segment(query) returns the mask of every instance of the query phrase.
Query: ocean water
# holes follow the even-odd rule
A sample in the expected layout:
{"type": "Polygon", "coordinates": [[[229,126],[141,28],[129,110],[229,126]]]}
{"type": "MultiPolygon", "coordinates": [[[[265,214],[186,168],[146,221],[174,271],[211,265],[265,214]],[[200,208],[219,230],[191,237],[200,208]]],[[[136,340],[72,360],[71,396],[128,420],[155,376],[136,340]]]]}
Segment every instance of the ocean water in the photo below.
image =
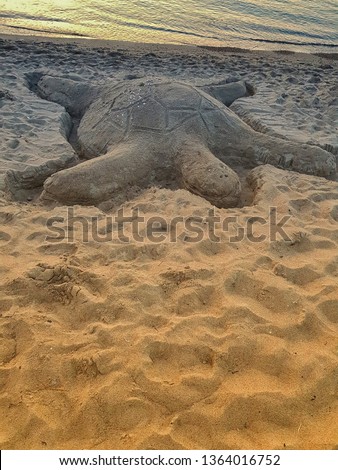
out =
{"type": "Polygon", "coordinates": [[[284,49],[308,52],[315,50],[319,51],[338,52],[338,0],[174,0],[170,1],[154,0],[0,0],[0,33],[51,36],[81,36],[93,38],[162,43],[187,44],[242,47],[252,49],[284,49]]]}

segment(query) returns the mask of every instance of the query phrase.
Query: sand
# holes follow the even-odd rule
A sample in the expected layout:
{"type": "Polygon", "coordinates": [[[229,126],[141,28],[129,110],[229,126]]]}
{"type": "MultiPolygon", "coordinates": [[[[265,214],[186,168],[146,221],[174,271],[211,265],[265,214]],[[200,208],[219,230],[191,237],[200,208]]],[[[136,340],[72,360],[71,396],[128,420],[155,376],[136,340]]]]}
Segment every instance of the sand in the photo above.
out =
{"type": "MultiPolygon", "coordinates": [[[[41,184],[31,188],[29,182],[44,169],[52,154],[60,166],[77,160],[65,129],[68,119],[62,107],[42,100],[27,88],[27,74],[42,73],[87,80],[124,79],[153,76],[163,76],[202,85],[217,79],[237,80],[244,77],[256,86],[256,95],[236,101],[231,107],[255,129],[301,142],[313,142],[337,155],[337,65],[333,58],[308,55],[236,51],[211,51],[202,48],[76,41],[34,42],[30,40],[4,38],[0,45],[1,90],[16,99],[1,98],[0,172],[19,167],[28,185],[12,194],[0,193],[0,324],[1,332],[0,379],[0,447],[4,449],[332,449],[338,446],[338,363],[337,359],[338,279],[338,181],[285,171],[266,165],[253,169],[248,176],[246,195],[238,208],[217,209],[201,198],[181,189],[151,187],[144,192],[132,187],[127,200],[115,200],[104,206],[45,207],[38,202],[41,184]],[[114,217],[121,207],[128,216],[137,207],[144,218],[163,217],[156,242],[142,224],[143,241],[117,239],[114,217]],[[174,217],[202,221],[203,239],[197,242],[179,225],[177,241],[171,241],[166,230],[174,217]],[[216,224],[217,241],[208,238],[205,219],[212,209],[221,221],[228,220],[228,232],[216,224]],[[81,218],[63,240],[50,239],[61,233],[47,227],[54,216],[54,226],[66,231],[70,208],[73,215],[81,218]],[[277,221],[284,220],[285,237],[273,231],[271,207],[277,212],[277,221]],[[87,223],[90,229],[98,222],[97,236],[83,240],[83,225],[87,223]],[[246,234],[240,242],[232,239],[242,226],[246,234]],[[257,218],[251,235],[249,221],[252,216],[257,218]],[[102,240],[107,229],[116,235],[102,240]],[[263,234],[263,241],[252,240],[263,234]]],[[[131,236],[131,224],[126,225],[125,236],[131,236]]]]}

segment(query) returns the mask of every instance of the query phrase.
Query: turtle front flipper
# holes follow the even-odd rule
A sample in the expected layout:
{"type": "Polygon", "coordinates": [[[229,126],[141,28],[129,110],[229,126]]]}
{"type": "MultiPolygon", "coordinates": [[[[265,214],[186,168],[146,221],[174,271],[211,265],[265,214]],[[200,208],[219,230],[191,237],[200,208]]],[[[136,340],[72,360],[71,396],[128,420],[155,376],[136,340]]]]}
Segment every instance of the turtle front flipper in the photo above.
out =
{"type": "Polygon", "coordinates": [[[41,203],[57,202],[68,205],[76,204],[95,205],[111,199],[117,195],[126,194],[131,186],[145,187],[150,183],[156,163],[156,155],[154,149],[141,142],[133,144],[129,143],[121,144],[104,155],[80,164],[72,168],[66,169],[56,173],[46,180],[40,199],[41,203]]]}
{"type": "Polygon", "coordinates": [[[336,172],[336,160],[334,155],[316,146],[294,142],[254,132],[253,145],[248,150],[247,156],[254,159],[255,163],[260,164],[270,164],[277,167],[302,173],[326,177],[336,172]]]}
{"type": "Polygon", "coordinates": [[[191,192],[204,198],[217,207],[234,207],[238,202],[241,191],[241,185],[237,174],[230,168],[214,156],[207,147],[202,144],[189,142],[181,146],[176,156],[176,163],[181,179],[183,186],[191,192]]]}

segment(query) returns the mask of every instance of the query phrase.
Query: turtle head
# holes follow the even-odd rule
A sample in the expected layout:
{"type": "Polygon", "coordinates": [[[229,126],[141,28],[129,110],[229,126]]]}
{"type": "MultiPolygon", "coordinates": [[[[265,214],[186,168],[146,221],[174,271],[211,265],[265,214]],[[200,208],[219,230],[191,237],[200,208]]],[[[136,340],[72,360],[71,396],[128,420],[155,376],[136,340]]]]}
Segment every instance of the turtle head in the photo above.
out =
{"type": "Polygon", "coordinates": [[[206,147],[202,144],[189,141],[184,143],[180,148],[176,156],[176,164],[181,175],[183,186],[191,192],[204,198],[217,207],[224,208],[233,207],[237,205],[241,194],[241,184],[238,176],[230,167],[220,160],[206,147]]]}
{"type": "Polygon", "coordinates": [[[192,174],[189,178],[184,181],[186,188],[193,193],[198,195],[209,201],[213,205],[220,208],[228,208],[237,206],[241,193],[241,185],[237,174],[229,167],[223,163],[215,164],[213,161],[210,165],[206,165],[203,172],[203,182],[199,178],[200,175],[192,174]]]}

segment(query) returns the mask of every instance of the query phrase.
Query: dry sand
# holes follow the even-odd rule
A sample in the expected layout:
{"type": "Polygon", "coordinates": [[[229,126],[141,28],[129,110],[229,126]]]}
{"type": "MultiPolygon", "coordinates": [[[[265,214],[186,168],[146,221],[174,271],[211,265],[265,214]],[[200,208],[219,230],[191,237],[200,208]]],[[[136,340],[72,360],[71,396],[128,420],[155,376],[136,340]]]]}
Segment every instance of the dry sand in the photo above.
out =
{"type": "MultiPolygon", "coordinates": [[[[42,188],[20,192],[21,202],[11,200],[2,192],[0,199],[0,381],[0,447],[4,449],[332,449],[338,446],[338,327],[338,182],[263,166],[251,172],[249,206],[215,211],[220,218],[237,217],[230,225],[230,234],[215,227],[221,241],[202,240],[196,244],[182,234],[174,244],[166,238],[161,242],[129,242],[83,240],[81,223],[76,224],[70,241],[46,241],[46,236],[55,236],[46,225],[49,217],[67,217],[67,207],[45,208],[36,199],[42,188]],[[269,236],[269,224],[255,223],[254,236],[265,235],[265,241],[254,242],[247,236],[240,242],[230,242],[229,237],[251,217],[261,217],[268,221],[270,207],[276,207],[278,220],[290,216],[284,228],[288,238],[269,236]]],[[[56,148],[61,159],[75,154],[58,129],[63,110],[43,101],[26,88],[24,73],[43,72],[89,80],[138,76],[165,76],[200,84],[217,79],[247,78],[256,85],[257,95],[237,101],[233,109],[258,129],[303,142],[311,141],[337,154],[337,65],[332,58],[232,51],[211,51],[195,48],[110,44],[39,44],[23,40],[13,42],[7,39],[0,43],[1,90],[16,98],[0,108],[1,130],[0,157],[3,173],[16,161],[25,170],[56,148]]],[[[108,207],[73,207],[76,216],[99,217],[99,234],[104,235],[105,217],[114,215],[121,205],[128,215],[137,206],[144,217],[161,216],[169,223],[174,216],[205,218],[212,207],[208,202],[183,190],[151,188],[143,192],[131,191],[129,201],[116,201],[108,207]]]]}

